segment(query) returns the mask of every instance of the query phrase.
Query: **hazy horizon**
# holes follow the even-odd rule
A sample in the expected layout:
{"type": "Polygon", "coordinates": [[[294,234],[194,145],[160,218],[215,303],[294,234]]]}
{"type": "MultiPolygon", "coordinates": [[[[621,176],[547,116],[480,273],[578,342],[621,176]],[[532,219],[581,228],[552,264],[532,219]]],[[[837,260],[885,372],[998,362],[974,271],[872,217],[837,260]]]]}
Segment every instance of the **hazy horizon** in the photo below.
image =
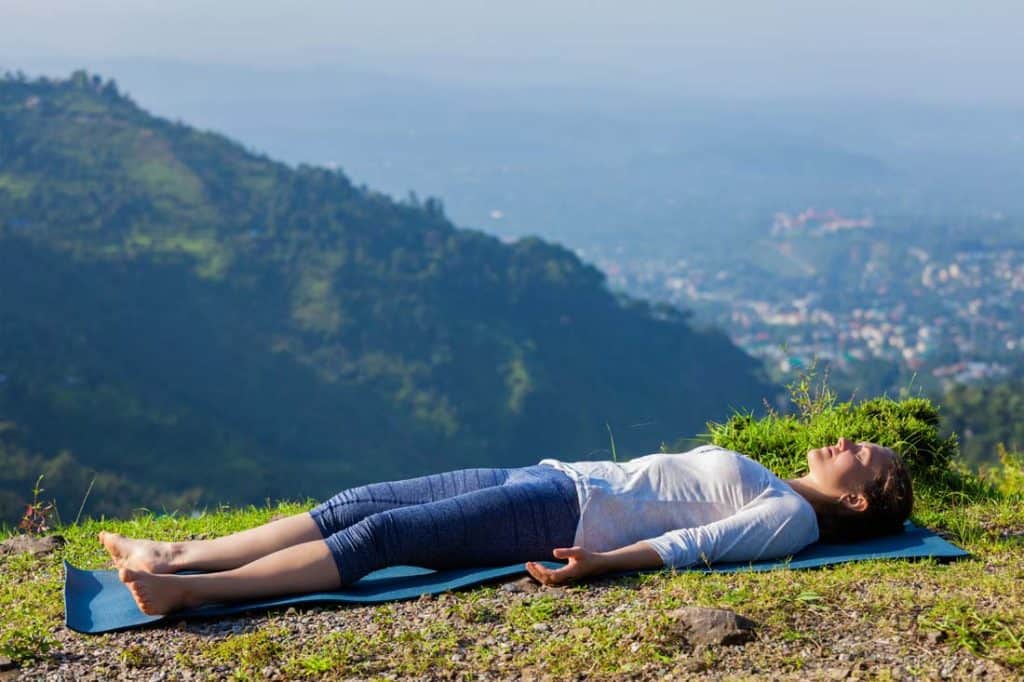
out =
{"type": "Polygon", "coordinates": [[[252,149],[283,161],[339,167],[355,181],[400,198],[409,193],[441,197],[453,222],[510,237],[535,233],[579,248],[612,241],[658,253],[687,248],[691,237],[770,223],[774,211],[820,206],[857,214],[899,213],[947,222],[965,216],[1024,215],[1016,180],[1024,154],[1023,93],[1009,85],[1024,65],[1014,30],[1024,18],[1024,7],[1004,2],[977,7],[925,2],[822,5],[790,0],[767,7],[748,1],[696,8],[667,2],[622,6],[572,0],[550,8],[535,2],[500,8],[453,1],[427,6],[399,2],[351,7],[309,2],[300,6],[178,3],[171,7],[147,0],[123,8],[108,0],[85,8],[62,0],[42,6],[19,0],[8,5],[0,32],[0,68],[63,77],[79,67],[117,81],[121,89],[153,113],[230,136],[252,149]]]}
{"type": "Polygon", "coordinates": [[[348,6],[317,2],[292,5],[230,1],[208,6],[193,2],[166,5],[149,0],[124,6],[109,0],[84,6],[64,0],[43,5],[18,0],[6,3],[4,21],[0,26],[0,61],[6,69],[57,60],[91,69],[101,61],[145,59],[275,69],[353,67],[418,79],[450,81],[491,87],[564,86],[642,93],[646,98],[679,95],[733,99],[833,99],[856,98],[985,106],[1024,105],[1024,92],[1012,85],[1024,67],[1018,29],[1024,22],[1024,6],[1009,1],[977,4],[922,2],[821,4],[791,0],[779,3],[729,2],[697,7],[661,2],[622,5],[571,0],[552,6],[531,1],[506,7],[454,1],[422,5],[405,1],[348,6]]]}

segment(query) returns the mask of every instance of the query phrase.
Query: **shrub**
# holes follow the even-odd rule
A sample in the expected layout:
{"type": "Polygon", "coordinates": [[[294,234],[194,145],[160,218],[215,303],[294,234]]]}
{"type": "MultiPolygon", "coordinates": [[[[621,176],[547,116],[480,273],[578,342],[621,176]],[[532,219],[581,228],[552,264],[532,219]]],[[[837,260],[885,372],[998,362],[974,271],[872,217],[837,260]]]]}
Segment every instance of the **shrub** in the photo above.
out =
{"type": "Polygon", "coordinates": [[[759,418],[750,413],[736,413],[724,423],[708,423],[710,441],[714,444],[749,455],[786,479],[807,473],[807,450],[836,442],[840,436],[857,441],[868,441],[890,447],[900,454],[917,485],[935,489],[963,489],[967,482],[956,462],[959,452],[956,434],[944,438],[939,431],[939,413],[936,405],[924,398],[891,399],[886,397],[875,398],[858,403],[837,401],[834,393],[823,384],[812,389],[812,377],[805,376],[790,386],[790,398],[796,408],[793,414],[781,414],[771,411],[767,416],[759,418]]]}

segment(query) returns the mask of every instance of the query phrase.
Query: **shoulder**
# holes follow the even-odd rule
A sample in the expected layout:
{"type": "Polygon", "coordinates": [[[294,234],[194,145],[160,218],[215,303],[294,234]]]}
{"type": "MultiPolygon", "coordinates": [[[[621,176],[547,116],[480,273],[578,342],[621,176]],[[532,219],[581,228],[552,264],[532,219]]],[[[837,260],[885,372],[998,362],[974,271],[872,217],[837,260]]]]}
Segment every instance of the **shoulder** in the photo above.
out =
{"type": "Polygon", "coordinates": [[[773,481],[759,501],[763,507],[779,522],[785,522],[803,530],[805,534],[813,535],[816,540],[818,535],[817,515],[812,505],[801,495],[780,479],[773,476],[773,481]]]}

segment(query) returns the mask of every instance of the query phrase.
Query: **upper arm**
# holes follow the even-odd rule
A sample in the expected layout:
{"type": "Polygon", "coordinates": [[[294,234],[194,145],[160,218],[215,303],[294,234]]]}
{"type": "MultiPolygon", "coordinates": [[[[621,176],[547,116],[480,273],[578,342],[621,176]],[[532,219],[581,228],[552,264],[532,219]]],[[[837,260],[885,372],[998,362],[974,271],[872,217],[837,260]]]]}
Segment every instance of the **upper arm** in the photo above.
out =
{"type": "Polygon", "coordinates": [[[700,526],[672,530],[646,541],[662,558],[666,566],[682,567],[701,562],[712,563],[721,561],[742,562],[786,556],[800,550],[814,539],[813,530],[808,526],[807,517],[796,501],[788,498],[770,498],[757,504],[751,505],[724,519],[700,526]]]}

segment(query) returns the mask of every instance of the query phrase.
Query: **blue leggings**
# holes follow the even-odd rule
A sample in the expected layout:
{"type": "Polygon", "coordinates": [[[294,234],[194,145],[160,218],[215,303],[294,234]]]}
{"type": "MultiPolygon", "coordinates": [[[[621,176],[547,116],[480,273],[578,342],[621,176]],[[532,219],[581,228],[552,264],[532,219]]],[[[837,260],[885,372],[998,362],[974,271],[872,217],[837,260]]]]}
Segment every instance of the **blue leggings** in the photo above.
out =
{"type": "Polygon", "coordinates": [[[310,511],[332,553],[343,585],[351,584],[370,572],[390,565],[413,565],[436,569],[506,564],[534,560],[552,560],[553,548],[572,546],[579,517],[579,505],[574,483],[567,474],[548,466],[536,465],[518,468],[481,468],[465,469],[391,482],[377,483],[346,489],[310,511]]]}

